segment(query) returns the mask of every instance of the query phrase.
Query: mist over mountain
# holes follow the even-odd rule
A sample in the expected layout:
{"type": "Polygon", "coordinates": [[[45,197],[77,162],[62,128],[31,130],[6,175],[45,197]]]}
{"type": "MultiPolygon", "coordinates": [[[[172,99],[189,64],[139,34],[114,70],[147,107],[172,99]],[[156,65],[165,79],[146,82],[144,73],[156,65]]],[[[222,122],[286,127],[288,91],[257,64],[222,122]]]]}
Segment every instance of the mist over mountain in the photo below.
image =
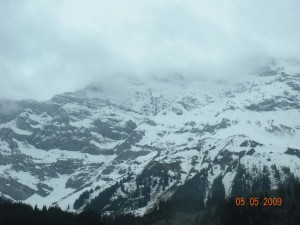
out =
{"type": "Polygon", "coordinates": [[[27,1],[0,1],[0,221],[12,220],[16,211],[21,218],[29,218],[22,210],[27,210],[38,225],[42,218],[51,218],[44,224],[84,223],[90,215],[90,224],[99,223],[109,225],[124,223],[137,225],[182,224],[256,224],[259,216],[269,218],[265,224],[274,224],[278,214],[278,224],[298,224],[300,204],[294,199],[299,199],[300,159],[300,13],[300,2],[295,0],[245,1],[230,0],[225,2],[217,0],[206,1],[186,0],[122,1],[70,0],[41,2],[31,0],[27,1]],[[283,206],[275,209],[251,208],[238,209],[233,200],[238,197],[271,195],[283,198],[283,206]]]}
{"type": "Polygon", "coordinates": [[[56,94],[80,89],[92,83],[115,83],[122,87],[122,81],[131,81],[139,78],[145,82],[154,77],[162,79],[167,76],[172,77],[180,74],[187,79],[197,79],[230,80],[242,77],[266,65],[271,58],[282,58],[299,60],[299,16],[300,4],[297,0],[279,1],[242,1],[233,0],[222,2],[217,0],[209,1],[198,1],[192,0],[184,1],[141,1],[133,0],[126,2],[115,0],[110,2],[90,0],[86,1],[44,1],[40,3],[33,0],[16,2],[2,1],[0,7],[0,29],[1,33],[0,46],[1,80],[0,99],[26,99],[47,100],[56,94]]]}

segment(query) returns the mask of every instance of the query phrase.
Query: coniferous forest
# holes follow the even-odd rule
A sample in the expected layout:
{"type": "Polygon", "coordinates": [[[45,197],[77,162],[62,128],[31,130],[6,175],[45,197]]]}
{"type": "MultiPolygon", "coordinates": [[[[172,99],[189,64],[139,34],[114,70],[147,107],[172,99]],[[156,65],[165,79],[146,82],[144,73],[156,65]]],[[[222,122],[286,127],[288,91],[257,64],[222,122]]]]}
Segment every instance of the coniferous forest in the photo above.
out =
{"type": "Polygon", "coordinates": [[[252,193],[250,196],[244,196],[246,201],[251,197],[257,197],[261,203],[264,197],[282,197],[282,204],[279,206],[266,206],[260,205],[256,206],[244,205],[236,206],[236,195],[226,200],[225,195],[224,187],[220,178],[216,178],[213,184],[210,197],[204,206],[202,197],[195,199],[200,202],[192,201],[188,193],[193,193],[182,191],[171,199],[165,201],[161,200],[154,206],[153,210],[141,217],[130,214],[101,215],[97,212],[89,208],[78,214],[62,210],[57,206],[53,206],[48,208],[45,206],[41,209],[22,203],[12,202],[3,198],[0,199],[0,224],[7,225],[41,225],[97,225],[170,225],[184,224],[199,225],[261,225],[300,225],[300,184],[299,180],[293,179],[286,184],[281,186],[276,190],[252,193]]]}

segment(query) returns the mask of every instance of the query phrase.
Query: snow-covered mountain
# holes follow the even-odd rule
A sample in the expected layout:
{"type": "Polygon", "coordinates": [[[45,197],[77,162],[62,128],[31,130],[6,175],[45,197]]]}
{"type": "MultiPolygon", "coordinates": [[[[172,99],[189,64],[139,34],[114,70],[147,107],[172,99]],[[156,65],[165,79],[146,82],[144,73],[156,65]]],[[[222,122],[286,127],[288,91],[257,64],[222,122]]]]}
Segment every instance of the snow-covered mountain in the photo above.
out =
{"type": "Polygon", "coordinates": [[[203,191],[206,199],[210,192],[210,188],[214,179],[221,174],[227,195],[231,194],[233,187],[241,168],[252,177],[245,182],[251,188],[261,174],[268,174],[273,189],[291,174],[300,177],[300,64],[295,62],[277,61],[256,74],[245,76],[242,82],[231,83],[204,81],[189,83],[180,80],[143,83],[130,83],[126,88],[127,92],[107,95],[99,88],[92,86],[76,92],[57,95],[50,100],[43,102],[31,101],[3,102],[0,117],[0,192],[5,197],[39,206],[57,204],[63,208],[72,210],[76,200],[75,210],[79,210],[87,204],[95,204],[94,198],[101,198],[102,203],[101,210],[106,213],[115,210],[143,214],[159,199],[169,197],[189,181],[201,175],[205,183],[203,191]]]}

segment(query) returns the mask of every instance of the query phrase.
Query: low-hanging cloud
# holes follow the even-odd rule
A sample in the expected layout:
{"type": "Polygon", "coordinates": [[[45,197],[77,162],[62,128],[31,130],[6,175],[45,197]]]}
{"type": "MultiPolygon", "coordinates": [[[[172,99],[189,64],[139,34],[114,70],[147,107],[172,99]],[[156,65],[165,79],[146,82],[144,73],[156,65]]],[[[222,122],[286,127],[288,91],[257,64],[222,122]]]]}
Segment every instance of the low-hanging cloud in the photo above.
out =
{"type": "Polygon", "coordinates": [[[239,76],[261,66],[271,57],[297,58],[300,50],[299,42],[300,38],[300,2],[296,0],[269,0],[265,1],[253,0],[230,0],[226,1],[214,0],[207,1],[185,0],[145,1],[137,0],[123,1],[119,0],[105,1],[90,0],[38,1],[0,1],[0,99],[21,99],[26,98],[47,99],[60,92],[72,91],[94,82],[105,83],[122,78],[146,80],[150,77],[160,77],[178,74],[192,79],[197,78],[230,79],[234,76],[239,76]]]}

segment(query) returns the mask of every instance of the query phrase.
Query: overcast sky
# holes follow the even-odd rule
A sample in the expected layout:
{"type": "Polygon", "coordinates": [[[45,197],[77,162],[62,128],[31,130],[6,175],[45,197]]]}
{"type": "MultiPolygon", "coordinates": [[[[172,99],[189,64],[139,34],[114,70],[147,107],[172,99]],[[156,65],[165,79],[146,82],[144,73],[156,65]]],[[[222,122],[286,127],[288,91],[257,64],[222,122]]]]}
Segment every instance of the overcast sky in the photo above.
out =
{"type": "Polygon", "coordinates": [[[300,0],[185,0],[127,0],[64,0],[41,1],[35,0],[0,0],[0,99],[17,99],[30,98],[42,100],[51,98],[55,94],[67,91],[73,91],[93,82],[108,83],[112,80],[125,79],[139,79],[146,80],[150,77],[171,76],[179,73],[188,78],[199,78],[229,79],[247,72],[251,68],[258,67],[271,57],[299,58],[300,46],[300,0]]]}

